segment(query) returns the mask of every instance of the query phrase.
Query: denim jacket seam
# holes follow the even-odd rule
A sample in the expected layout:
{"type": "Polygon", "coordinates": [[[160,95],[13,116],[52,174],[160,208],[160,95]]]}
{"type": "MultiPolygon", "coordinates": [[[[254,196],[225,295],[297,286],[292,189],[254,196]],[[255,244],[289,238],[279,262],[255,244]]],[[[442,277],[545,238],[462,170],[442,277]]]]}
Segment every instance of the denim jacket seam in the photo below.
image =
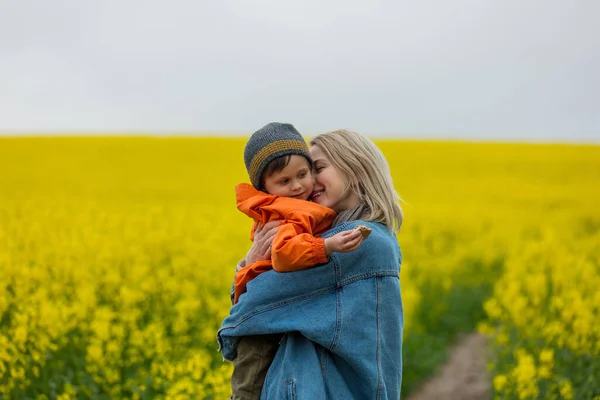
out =
{"type": "Polygon", "coordinates": [[[362,273],[342,280],[337,283],[338,288],[361,280],[366,279],[377,277],[386,276],[391,276],[398,277],[399,273],[397,270],[382,270],[378,271],[374,271],[362,273]]]}

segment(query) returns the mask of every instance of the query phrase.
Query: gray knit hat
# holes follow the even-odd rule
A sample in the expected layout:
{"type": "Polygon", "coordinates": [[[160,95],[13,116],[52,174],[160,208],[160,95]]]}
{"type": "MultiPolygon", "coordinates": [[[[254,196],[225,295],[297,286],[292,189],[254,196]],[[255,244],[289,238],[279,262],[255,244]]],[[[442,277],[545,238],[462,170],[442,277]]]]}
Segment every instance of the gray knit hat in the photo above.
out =
{"type": "Polygon", "coordinates": [[[304,156],[310,161],[310,156],[309,149],[305,141],[299,132],[290,124],[272,122],[255,132],[250,138],[246,144],[244,152],[245,165],[252,183],[254,187],[260,190],[260,179],[263,172],[268,163],[277,158],[282,156],[295,154],[304,156]]]}

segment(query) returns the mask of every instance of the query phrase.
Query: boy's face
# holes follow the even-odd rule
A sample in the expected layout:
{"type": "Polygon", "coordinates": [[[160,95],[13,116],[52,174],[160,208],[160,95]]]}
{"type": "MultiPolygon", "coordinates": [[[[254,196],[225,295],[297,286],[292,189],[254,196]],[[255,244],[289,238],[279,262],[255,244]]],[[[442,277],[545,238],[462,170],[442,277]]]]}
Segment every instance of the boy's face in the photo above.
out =
{"type": "Polygon", "coordinates": [[[265,178],[264,185],[266,191],[270,194],[285,197],[291,197],[303,200],[307,200],[311,194],[313,189],[313,179],[308,161],[305,157],[298,155],[292,155],[288,164],[284,169],[265,178]]]}

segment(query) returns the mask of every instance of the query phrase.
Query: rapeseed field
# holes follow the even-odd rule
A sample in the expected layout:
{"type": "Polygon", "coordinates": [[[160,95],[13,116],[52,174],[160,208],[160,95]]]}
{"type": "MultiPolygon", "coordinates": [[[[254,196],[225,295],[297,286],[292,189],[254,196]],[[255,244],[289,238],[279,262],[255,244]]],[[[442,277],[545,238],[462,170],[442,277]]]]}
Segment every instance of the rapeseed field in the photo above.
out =
{"type": "MultiPolygon", "coordinates": [[[[247,178],[242,158],[244,139],[75,137],[67,138],[8,138],[0,140],[0,397],[8,399],[227,399],[232,365],[222,362],[214,336],[229,308],[229,291],[235,267],[249,247],[250,220],[236,210],[233,187],[247,178]]],[[[496,399],[589,399],[600,394],[600,156],[600,146],[377,141],[389,161],[397,189],[405,200],[405,222],[399,237],[404,257],[401,278],[405,306],[404,391],[410,392],[443,361],[447,347],[458,333],[478,330],[490,337],[490,370],[496,399]]]]}

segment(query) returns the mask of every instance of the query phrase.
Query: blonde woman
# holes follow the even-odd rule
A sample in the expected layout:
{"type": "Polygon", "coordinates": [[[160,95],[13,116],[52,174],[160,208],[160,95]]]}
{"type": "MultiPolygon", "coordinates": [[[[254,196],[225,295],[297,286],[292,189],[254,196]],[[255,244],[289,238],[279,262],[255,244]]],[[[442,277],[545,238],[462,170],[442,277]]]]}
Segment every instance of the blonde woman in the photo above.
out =
{"type": "MultiPolygon", "coordinates": [[[[372,141],[354,132],[340,130],[320,135],[311,140],[310,154],[314,164],[314,186],[311,198],[314,202],[335,210],[337,215],[332,227],[323,237],[327,237],[363,224],[373,230],[369,238],[354,252],[332,255],[328,263],[308,270],[287,273],[265,272],[248,284],[246,293],[233,308],[217,334],[224,359],[233,360],[236,356],[236,347],[240,337],[255,335],[286,333],[267,374],[261,395],[265,399],[301,398],[310,399],[399,399],[402,373],[402,343],[403,315],[399,277],[401,254],[395,234],[402,224],[403,215],[386,159],[372,141]]],[[[276,227],[266,226],[256,234],[253,246],[243,261],[249,263],[269,257],[269,249],[276,227]]]]}

